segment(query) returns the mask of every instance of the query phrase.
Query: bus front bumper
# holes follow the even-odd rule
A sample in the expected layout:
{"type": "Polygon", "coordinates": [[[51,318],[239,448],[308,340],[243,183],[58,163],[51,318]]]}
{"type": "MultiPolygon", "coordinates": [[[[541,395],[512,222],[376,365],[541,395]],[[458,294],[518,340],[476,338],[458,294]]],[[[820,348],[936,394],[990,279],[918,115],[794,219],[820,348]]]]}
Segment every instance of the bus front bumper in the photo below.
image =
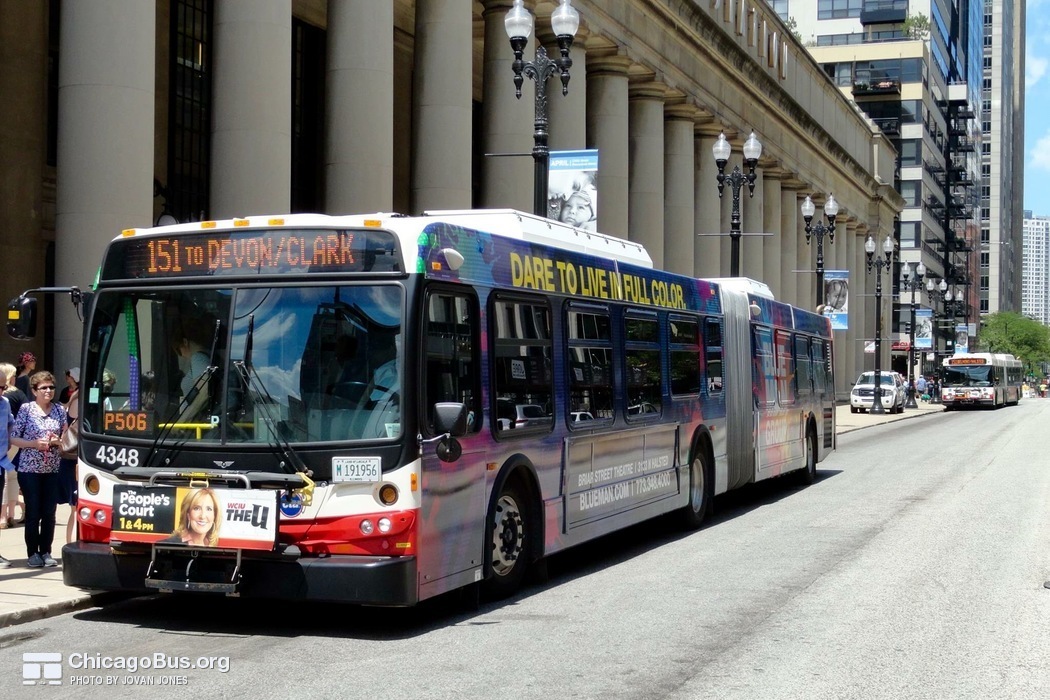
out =
{"type": "MultiPolygon", "coordinates": [[[[254,556],[249,552],[242,552],[235,594],[244,597],[326,601],[375,605],[407,606],[418,603],[416,557],[353,556],[301,557],[272,555],[254,556]]],[[[86,589],[147,593],[156,592],[156,588],[145,585],[152,558],[150,549],[116,550],[108,544],[77,541],[62,548],[63,580],[65,585],[86,589]]],[[[199,550],[199,562],[230,563],[229,559],[219,560],[199,550]]],[[[171,590],[183,590],[176,579],[171,590]]]]}

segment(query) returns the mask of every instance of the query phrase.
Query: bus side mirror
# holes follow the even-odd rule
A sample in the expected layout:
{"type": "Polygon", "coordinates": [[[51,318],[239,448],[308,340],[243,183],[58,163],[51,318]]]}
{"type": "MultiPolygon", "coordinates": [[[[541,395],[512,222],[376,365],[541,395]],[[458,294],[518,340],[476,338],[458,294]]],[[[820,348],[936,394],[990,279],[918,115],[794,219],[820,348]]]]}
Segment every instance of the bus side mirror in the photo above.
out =
{"type": "Polygon", "coordinates": [[[16,339],[25,340],[35,337],[37,301],[34,297],[20,296],[11,300],[8,305],[7,330],[9,335],[16,339]]]}
{"type": "Polygon", "coordinates": [[[448,433],[455,437],[465,436],[467,429],[467,410],[465,404],[458,402],[441,402],[434,405],[434,417],[435,433],[448,433]]]}

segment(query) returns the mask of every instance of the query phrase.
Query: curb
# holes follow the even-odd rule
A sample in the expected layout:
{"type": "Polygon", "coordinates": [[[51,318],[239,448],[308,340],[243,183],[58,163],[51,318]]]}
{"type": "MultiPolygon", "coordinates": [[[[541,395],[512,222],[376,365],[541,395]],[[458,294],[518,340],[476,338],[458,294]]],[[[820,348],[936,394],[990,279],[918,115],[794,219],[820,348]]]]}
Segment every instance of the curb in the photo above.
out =
{"type": "Polygon", "coordinates": [[[46,603],[6,613],[0,613],[0,630],[66,613],[79,611],[87,608],[104,606],[134,596],[122,593],[108,592],[86,593],[68,599],[46,603]]]}
{"type": "Polygon", "coordinates": [[[898,416],[893,419],[867,425],[862,425],[854,426],[842,429],[836,431],[836,436],[842,435],[860,430],[910,419],[912,419],[928,415],[938,415],[944,412],[942,407],[941,411],[927,410],[919,412],[905,413],[898,416]]]}

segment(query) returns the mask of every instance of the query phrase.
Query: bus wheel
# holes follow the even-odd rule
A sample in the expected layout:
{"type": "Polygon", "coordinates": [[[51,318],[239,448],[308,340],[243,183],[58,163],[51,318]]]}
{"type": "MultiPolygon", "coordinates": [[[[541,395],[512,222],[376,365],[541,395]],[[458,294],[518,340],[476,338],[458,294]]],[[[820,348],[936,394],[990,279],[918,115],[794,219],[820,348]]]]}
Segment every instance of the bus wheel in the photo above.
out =
{"type": "Polygon", "coordinates": [[[490,535],[489,575],[485,583],[485,596],[492,599],[504,598],[514,593],[519,587],[526,572],[529,547],[527,540],[530,536],[530,529],[525,508],[525,502],[514,485],[505,485],[494,503],[490,514],[488,527],[490,535]]]}
{"type": "Polygon", "coordinates": [[[799,479],[803,484],[808,485],[813,484],[816,479],[817,447],[815,430],[808,428],[805,443],[805,468],[799,475],[799,479]]]}
{"type": "Polygon", "coordinates": [[[687,529],[696,529],[700,527],[708,511],[712,490],[709,481],[710,471],[707,462],[706,454],[702,449],[698,449],[690,465],[689,476],[689,502],[680,512],[680,518],[682,526],[687,529]]]}

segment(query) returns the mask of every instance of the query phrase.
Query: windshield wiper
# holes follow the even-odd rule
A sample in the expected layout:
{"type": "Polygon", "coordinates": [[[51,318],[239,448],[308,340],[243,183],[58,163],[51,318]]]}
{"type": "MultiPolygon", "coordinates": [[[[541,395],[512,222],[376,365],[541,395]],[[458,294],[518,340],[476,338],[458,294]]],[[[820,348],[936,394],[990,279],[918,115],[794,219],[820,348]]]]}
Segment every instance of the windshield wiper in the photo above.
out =
{"type": "Polygon", "coordinates": [[[251,362],[254,328],[254,314],[249,315],[244,359],[233,363],[247,390],[253,406],[258,410],[273,439],[266,442],[286,459],[280,463],[281,468],[291,467],[294,473],[300,473],[310,477],[312,473],[281,432],[278,420],[270,410],[277,403],[268,391],[251,362]]]}
{"type": "MultiPolygon", "coordinates": [[[[194,382],[187,394],[180,403],[174,414],[169,416],[162,422],[163,426],[148,450],[144,465],[150,468],[152,460],[157,452],[157,448],[173,430],[176,424],[180,423],[204,387],[208,385],[213,375],[218,369],[216,362],[216,357],[221,326],[221,321],[217,319],[215,325],[209,358],[209,365],[194,382]]],[[[178,441],[171,447],[171,451],[175,452],[190,439],[188,437],[178,441]]]]}

